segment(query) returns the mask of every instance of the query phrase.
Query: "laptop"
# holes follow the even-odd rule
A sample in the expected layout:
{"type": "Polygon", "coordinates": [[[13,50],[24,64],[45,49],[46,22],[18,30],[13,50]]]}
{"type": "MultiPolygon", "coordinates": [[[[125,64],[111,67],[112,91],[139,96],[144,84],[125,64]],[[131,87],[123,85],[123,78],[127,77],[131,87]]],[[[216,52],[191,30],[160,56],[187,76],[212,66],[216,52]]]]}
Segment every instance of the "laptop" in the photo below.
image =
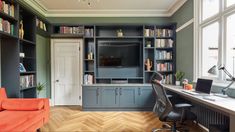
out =
{"type": "Polygon", "coordinates": [[[193,95],[208,95],[210,94],[213,80],[206,79],[202,79],[198,78],[196,85],[195,91],[184,90],[182,91],[193,95]]]}

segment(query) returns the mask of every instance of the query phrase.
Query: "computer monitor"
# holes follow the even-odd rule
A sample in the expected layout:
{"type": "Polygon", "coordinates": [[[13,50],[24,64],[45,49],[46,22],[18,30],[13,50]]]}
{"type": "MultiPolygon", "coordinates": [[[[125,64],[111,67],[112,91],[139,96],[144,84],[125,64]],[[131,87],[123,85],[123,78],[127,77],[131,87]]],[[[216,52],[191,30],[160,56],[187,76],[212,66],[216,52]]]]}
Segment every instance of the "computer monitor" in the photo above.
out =
{"type": "Polygon", "coordinates": [[[213,80],[206,79],[202,79],[198,78],[196,86],[195,91],[205,93],[210,94],[211,89],[213,80]]]}

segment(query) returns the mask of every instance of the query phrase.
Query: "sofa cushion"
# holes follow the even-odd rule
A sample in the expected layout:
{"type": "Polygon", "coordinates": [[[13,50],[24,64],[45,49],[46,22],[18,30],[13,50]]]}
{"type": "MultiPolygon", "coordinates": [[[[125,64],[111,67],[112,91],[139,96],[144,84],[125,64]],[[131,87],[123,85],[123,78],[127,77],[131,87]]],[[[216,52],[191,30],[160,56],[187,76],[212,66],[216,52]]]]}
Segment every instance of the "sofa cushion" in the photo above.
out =
{"type": "Polygon", "coordinates": [[[16,110],[27,111],[39,110],[43,108],[44,104],[43,100],[31,99],[6,99],[2,101],[2,108],[8,110],[14,110],[12,111],[16,110]]]}
{"type": "Polygon", "coordinates": [[[7,98],[6,93],[4,88],[0,88],[0,111],[4,110],[3,109],[2,107],[2,103],[3,99],[6,99],[7,98]]]}
{"type": "Polygon", "coordinates": [[[9,131],[18,126],[19,126],[26,121],[27,121],[27,118],[26,118],[28,115],[28,113],[23,113],[8,111],[5,110],[5,111],[0,112],[0,120],[1,118],[0,125],[0,131],[9,131]]]}
{"type": "MultiPolygon", "coordinates": [[[[30,128],[35,131],[36,129],[41,128],[39,127],[43,125],[44,111],[45,110],[40,110],[38,111],[17,111],[16,110],[16,114],[20,113],[18,114],[26,114],[28,115],[24,117],[27,119],[27,120],[20,125],[17,126],[11,129],[11,131],[12,131],[16,130],[20,132],[23,131],[21,132],[28,130],[30,128]]],[[[14,112],[15,112],[15,111],[11,111],[14,112]]]]}

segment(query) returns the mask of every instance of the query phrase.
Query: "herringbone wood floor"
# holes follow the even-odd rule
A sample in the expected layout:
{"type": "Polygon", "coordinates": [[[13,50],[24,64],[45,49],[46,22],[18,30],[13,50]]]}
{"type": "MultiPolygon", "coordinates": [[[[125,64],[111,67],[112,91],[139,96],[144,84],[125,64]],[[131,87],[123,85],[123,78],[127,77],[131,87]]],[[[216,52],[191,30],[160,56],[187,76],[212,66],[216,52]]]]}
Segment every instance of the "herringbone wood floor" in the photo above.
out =
{"type": "MultiPolygon", "coordinates": [[[[80,132],[89,131],[93,131],[106,132],[110,131],[125,132],[133,132],[131,131],[140,132],[150,132],[154,128],[160,128],[162,124],[158,119],[154,113],[150,112],[91,112],[81,111],[79,107],[52,107],[50,113],[50,119],[48,124],[44,125],[45,126],[39,130],[42,132],[52,131],[55,132],[61,132],[82,131],[80,132]]],[[[190,132],[198,132],[202,131],[200,128],[191,123],[191,125],[190,132]]]]}

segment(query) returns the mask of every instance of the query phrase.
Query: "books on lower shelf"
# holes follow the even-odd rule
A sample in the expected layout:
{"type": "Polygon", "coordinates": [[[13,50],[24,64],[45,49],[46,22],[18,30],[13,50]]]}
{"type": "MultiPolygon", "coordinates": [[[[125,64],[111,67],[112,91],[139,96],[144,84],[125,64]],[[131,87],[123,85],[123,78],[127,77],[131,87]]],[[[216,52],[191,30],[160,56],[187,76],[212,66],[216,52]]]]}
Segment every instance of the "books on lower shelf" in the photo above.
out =
{"type": "Polygon", "coordinates": [[[60,32],[58,33],[65,34],[71,34],[84,35],[84,27],[82,26],[71,27],[67,26],[61,26],[60,28],[60,32]]]}
{"type": "Polygon", "coordinates": [[[158,48],[172,48],[173,46],[174,41],[170,39],[156,39],[155,43],[155,47],[158,48]]]}
{"type": "Polygon", "coordinates": [[[171,60],[172,58],[172,52],[165,51],[161,51],[157,50],[155,56],[156,59],[159,60],[171,60]]]}
{"type": "Polygon", "coordinates": [[[35,79],[35,75],[26,75],[24,76],[20,76],[20,86],[21,88],[25,88],[34,87],[36,84],[35,79]]]}
{"type": "Polygon", "coordinates": [[[89,74],[85,74],[84,77],[83,82],[84,80],[84,84],[93,84],[93,75],[89,74]]]}
{"type": "Polygon", "coordinates": [[[153,37],[154,35],[154,30],[152,29],[144,29],[144,36],[147,37],[153,37]]]}
{"type": "Polygon", "coordinates": [[[162,83],[165,84],[173,84],[173,75],[171,74],[167,74],[169,75],[163,75],[163,79],[162,83]]]}
{"type": "Polygon", "coordinates": [[[0,31],[2,31],[8,33],[12,35],[14,35],[14,29],[15,31],[14,26],[13,24],[12,24],[8,21],[1,18],[0,19],[0,31]]]}
{"type": "Polygon", "coordinates": [[[173,66],[172,63],[167,62],[165,63],[157,63],[157,71],[172,71],[173,70],[173,66]]]}
{"type": "Polygon", "coordinates": [[[0,11],[1,11],[13,17],[15,16],[15,8],[13,4],[9,4],[4,1],[5,0],[0,0],[0,11]]]}

